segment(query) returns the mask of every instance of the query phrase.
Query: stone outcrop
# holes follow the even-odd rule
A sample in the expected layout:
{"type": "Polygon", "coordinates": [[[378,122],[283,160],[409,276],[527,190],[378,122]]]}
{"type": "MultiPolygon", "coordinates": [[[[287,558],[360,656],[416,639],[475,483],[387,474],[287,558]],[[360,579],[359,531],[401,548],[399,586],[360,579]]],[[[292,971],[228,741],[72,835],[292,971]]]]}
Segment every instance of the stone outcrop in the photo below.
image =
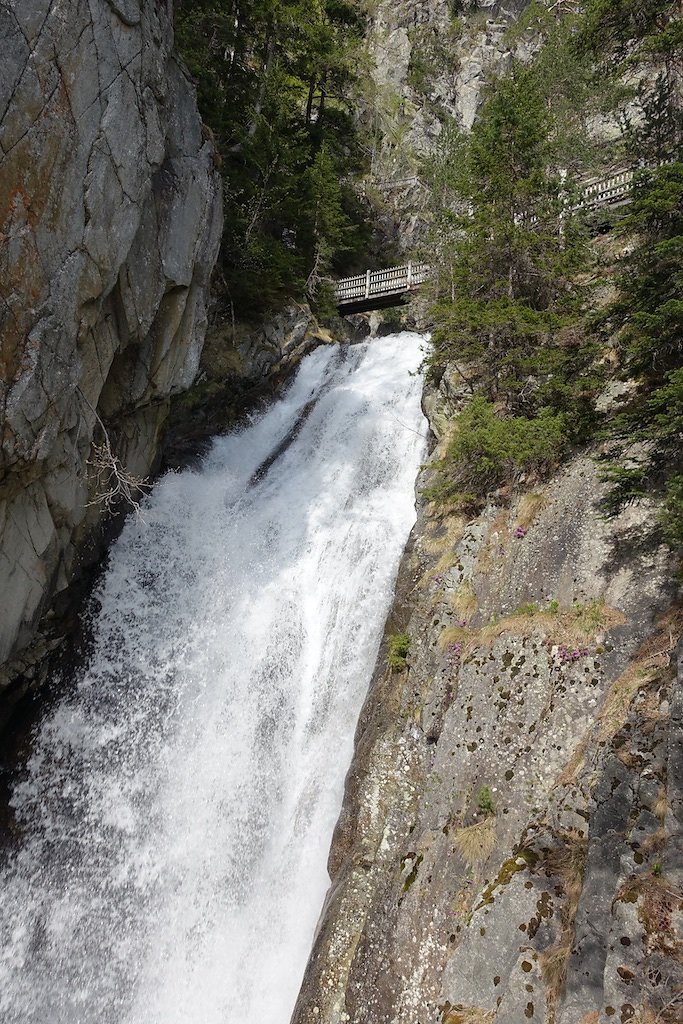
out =
{"type": "MultiPolygon", "coordinates": [[[[197,379],[193,387],[173,401],[168,434],[165,446],[165,463],[175,469],[193,461],[211,437],[234,427],[247,411],[252,411],[255,404],[276,394],[291,375],[304,355],[319,345],[348,340],[354,333],[354,325],[338,319],[328,327],[322,327],[308,305],[294,303],[257,325],[233,321],[228,310],[220,313],[208,330],[197,379]]],[[[369,324],[363,334],[369,334],[369,324]]]]}
{"type": "Polygon", "coordinates": [[[527,60],[538,45],[535,31],[515,32],[516,23],[531,0],[484,0],[460,5],[463,13],[456,13],[458,6],[449,0],[381,0],[376,6],[369,35],[369,49],[374,61],[375,97],[363,117],[372,123],[379,138],[372,160],[371,188],[384,233],[402,252],[412,252],[421,240],[429,218],[430,196],[417,176],[422,162],[436,148],[446,117],[468,130],[472,125],[482,101],[483,89],[492,74],[504,73],[514,59],[527,60]]]}
{"type": "Polygon", "coordinates": [[[2,0],[0,7],[0,404],[3,426],[0,460],[0,664],[26,647],[51,600],[72,580],[83,547],[101,516],[95,505],[98,485],[88,467],[93,439],[100,440],[105,423],[116,455],[129,472],[144,477],[154,464],[169,397],[187,387],[195,377],[205,333],[207,283],[217,255],[222,225],[221,188],[212,145],[198,115],[193,87],[173,53],[171,0],[2,0]]]}
{"type": "MultiPolygon", "coordinates": [[[[609,1021],[678,1022],[683,998],[683,803],[681,799],[683,670],[681,665],[683,618],[669,553],[646,540],[653,507],[633,506],[614,522],[603,521],[596,506],[603,489],[591,454],[574,459],[548,484],[526,482],[515,497],[488,507],[474,520],[440,515],[424,502],[402,568],[387,635],[408,632],[412,644],[403,671],[387,670],[384,648],[358,728],[356,752],[329,860],[332,883],[293,1024],[524,1024],[605,1024],[609,1021]]],[[[460,399],[457,374],[451,372],[426,402],[438,433],[460,399]]]]}

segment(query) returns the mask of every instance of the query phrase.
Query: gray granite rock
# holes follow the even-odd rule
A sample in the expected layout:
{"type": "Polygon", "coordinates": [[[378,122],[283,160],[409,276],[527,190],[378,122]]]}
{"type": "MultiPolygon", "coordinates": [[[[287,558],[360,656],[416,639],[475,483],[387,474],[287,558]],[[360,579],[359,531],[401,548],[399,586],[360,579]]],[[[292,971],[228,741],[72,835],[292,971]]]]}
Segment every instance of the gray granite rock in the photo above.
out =
{"type": "Polygon", "coordinates": [[[0,525],[0,664],[26,646],[55,594],[71,580],[82,547],[101,515],[87,503],[96,497],[87,465],[97,425],[95,410],[106,421],[119,458],[130,471],[145,476],[153,465],[169,396],[189,386],[196,372],[206,327],[206,292],[222,229],[221,190],[211,145],[202,129],[192,85],[172,53],[172,5],[131,0],[70,0],[54,5],[45,0],[6,0],[0,4],[0,350],[0,525]]]}
{"type": "Polygon", "coordinates": [[[525,1024],[606,1024],[610,1020],[677,1020],[683,897],[680,885],[680,674],[674,681],[669,667],[683,622],[675,604],[673,566],[665,551],[632,539],[653,517],[647,501],[608,525],[595,508],[602,489],[590,458],[576,458],[548,483],[470,521],[444,517],[419,502],[419,518],[402,566],[387,634],[407,631],[412,641],[406,671],[388,672],[381,658],[358,728],[356,752],[329,860],[332,886],[293,1020],[295,1024],[486,1024],[525,1024]]]}

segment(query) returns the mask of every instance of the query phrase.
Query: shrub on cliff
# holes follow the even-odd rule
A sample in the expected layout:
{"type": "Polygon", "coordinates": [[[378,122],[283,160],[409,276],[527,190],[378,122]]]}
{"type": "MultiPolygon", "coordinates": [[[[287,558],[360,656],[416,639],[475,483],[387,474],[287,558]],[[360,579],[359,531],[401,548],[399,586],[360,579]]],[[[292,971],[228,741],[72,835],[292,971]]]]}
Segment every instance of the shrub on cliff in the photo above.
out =
{"type": "Polygon", "coordinates": [[[428,499],[445,502],[469,511],[478,511],[492,491],[513,480],[514,476],[521,473],[538,475],[555,466],[567,445],[567,431],[565,415],[544,410],[532,418],[511,416],[503,417],[492,403],[480,396],[474,398],[458,418],[456,430],[448,446],[445,457],[436,465],[438,481],[423,492],[428,499]]]}
{"type": "Polygon", "coordinates": [[[437,201],[433,240],[438,266],[431,365],[437,374],[445,364],[467,365],[472,388],[514,415],[534,419],[542,409],[573,413],[566,426],[578,438],[591,426],[593,398],[600,385],[595,366],[596,345],[582,330],[587,294],[579,276],[591,265],[587,234],[578,223],[560,216],[573,185],[565,170],[579,167],[583,134],[582,120],[591,110],[577,113],[585,97],[585,77],[578,73],[564,39],[530,67],[514,66],[510,76],[496,83],[469,137],[451,126],[444,132],[440,151],[427,168],[437,201]]]}
{"type": "Polygon", "coordinates": [[[411,645],[411,637],[406,633],[402,633],[389,636],[388,641],[387,665],[391,671],[402,671],[406,666],[406,661],[411,645]]]}
{"type": "Polygon", "coordinates": [[[577,53],[588,57],[596,66],[595,82],[600,89],[609,81],[617,87],[613,97],[621,121],[626,147],[632,157],[642,160],[665,160],[675,156],[683,142],[683,106],[681,102],[681,62],[683,54],[683,23],[680,0],[587,0],[584,16],[579,23],[574,46],[577,53]],[[629,81],[637,84],[624,85],[629,81]]]}
{"type": "Polygon", "coordinates": [[[623,364],[623,376],[636,385],[627,408],[611,422],[609,432],[618,445],[606,474],[613,486],[604,507],[612,513],[634,498],[661,494],[664,502],[660,520],[666,538],[674,547],[683,544],[683,163],[675,163],[641,177],[624,230],[637,234],[638,244],[622,263],[617,279],[620,295],[600,323],[604,331],[619,329],[618,342],[623,364]],[[633,457],[633,444],[639,444],[636,461],[633,457]]]}

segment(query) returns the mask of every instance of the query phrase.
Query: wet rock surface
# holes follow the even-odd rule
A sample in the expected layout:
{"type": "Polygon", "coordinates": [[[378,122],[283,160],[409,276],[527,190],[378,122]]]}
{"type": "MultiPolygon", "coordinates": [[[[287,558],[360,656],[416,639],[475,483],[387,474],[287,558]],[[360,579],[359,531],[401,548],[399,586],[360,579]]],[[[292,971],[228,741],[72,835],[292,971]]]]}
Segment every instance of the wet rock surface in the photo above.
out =
{"type": "Polygon", "coordinates": [[[28,650],[39,621],[57,594],[69,587],[87,551],[96,552],[100,510],[88,504],[97,497],[97,483],[89,469],[93,438],[101,440],[99,419],[106,424],[116,456],[130,473],[143,477],[154,467],[170,395],[187,388],[196,374],[206,326],[206,290],[222,233],[221,190],[212,148],[198,115],[193,88],[172,52],[172,4],[121,0],[72,0],[59,4],[41,0],[0,4],[0,40],[4,54],[0,74],[0,407],[3,423],[0,456],[0,663],[5,663],[0,688],[49,649],[53,637],[28,650]]]}
{"type": "MultiPolygon", "coordinates": [[[[332,885],[294,1017],[295,1024],[472,1024],[476,1022],[592,1024],[620,1021],[679,1021],[683,1010],[681,831],[681,634],[683,619],[668,551],[643,541],[654,510],[634,506],[616,522],[604,523],[596,507],[602,489],[591,454],[573,460],[551,482],[520,492],[469,522],[420,503],[418,521],[404,559],[387,636],[407,631],[412,642],[404,669],[389,671],[382,655],[359,723],[356,752],[329,860],[332,885]]],[[[428,395],[425,405],[444,408],[458,392],[456,379],[443,382],[440,396],[428,395]]]]}

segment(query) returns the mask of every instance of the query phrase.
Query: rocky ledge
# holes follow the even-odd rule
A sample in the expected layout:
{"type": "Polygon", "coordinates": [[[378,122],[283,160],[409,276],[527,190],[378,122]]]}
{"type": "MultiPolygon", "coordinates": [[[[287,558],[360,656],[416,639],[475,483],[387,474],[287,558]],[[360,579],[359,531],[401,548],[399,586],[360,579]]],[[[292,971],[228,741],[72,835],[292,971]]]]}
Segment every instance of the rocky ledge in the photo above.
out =
{"type": "Polygon", "coordinates": [[[5,663],[0,686],[33,660],[27,647],[44,612],[74,578],[86,547],[102,519],[97,502],[102,483],[90,466],[93,439],[101,444],[105,424],[114,455],[131,474],[146,477],[158,456],[159,436],[171,395],[185,389],[195,377],[205,333],[207,283],[217,255],[222,225],[220,180],[214,165],[214,150],[198,114],[193,87],[173,54],[171,0],[63,0],[15,0],[0,6],[0,311],[0,413],[3,423],[0,454],[0,664],[5,663]]]}
{"type": "MultiPolygon", "coordinates": [[[[606,1024],[610,1021],[675,1022],[683,1010],[683,611],[676,599],[670,555],[646,538],[653,508],[633,506],[617,520],[606,523],[595,508],[602,488],[590,453],[571,462],[551,481],[488,507],[474,520],[440,514],[424,501],[407,551],[383,650],[358,727],[357,747],[329,860],[332,884],[294,1017],[293,1024],[524,1024],[606,1024]]],[[[426,402],[438,431],[438,411],[458,387],[452,380],[426,402]]]]}

